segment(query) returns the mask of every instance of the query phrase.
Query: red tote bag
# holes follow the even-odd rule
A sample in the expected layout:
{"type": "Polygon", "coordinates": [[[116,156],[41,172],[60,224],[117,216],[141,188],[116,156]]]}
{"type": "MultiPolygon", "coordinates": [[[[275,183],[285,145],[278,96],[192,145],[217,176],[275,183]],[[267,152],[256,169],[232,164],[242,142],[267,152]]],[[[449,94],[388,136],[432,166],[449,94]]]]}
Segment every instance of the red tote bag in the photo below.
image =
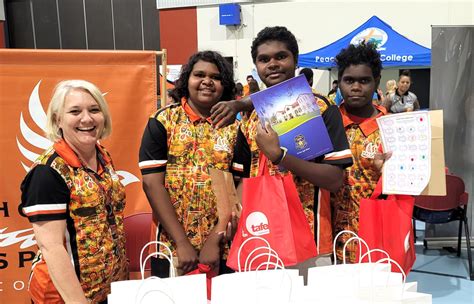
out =
{"type": "MultiPolygon", "coordinates": [[[[268,171],[265,156],[260,158],[258,177],[243,179],[242,210],[237,231],[232,243],[226,265],[235,270],[241,271],[245,269],[239,269],[238,254],[239,248],[248,238],[255,237],[264,238],[278,255],[285,266],[295,265],[317,255],[316,243],[308,223],[291,174],[283,176],[279,175],[271,176],[268,171]]],[[[265,250],[253,251],[259,247],[265,246],[264,241],[248,241],[242,248],[240,254],[240,262],[243,267],[247,258],[250,254],[252,257],[265,252],[265,250]]],[[[250,269],[255,270],[259,265],[268,261],[267,255],[255,259],[250,269]]]]}
{"type": "MultiPolygon", "coordinates": [[[[366,241],[370,249],[381,249],[387,252],[393,260],[399,263],[407,276],[410,271],[416,259],[414,243],[414,239],[412,223],[412,217],[415,200],[414,197],[407,195],[390,195],[385,199],[379,199],[382,191],[382,181],[381,177],[374,191],[369,199],[362,199],[360,203],[359,218],[359,237],[366,241]]],[[[382,253],[371,253],[372,262],[385,257],[382,253]]],[[[400,272],[397,266],[392,266],[392,272],[400,272]]],[[[362,253],[366,252],[362,245],[362,253]]],[[[367,262],[366,258],[363,262],[367,262]]]]}

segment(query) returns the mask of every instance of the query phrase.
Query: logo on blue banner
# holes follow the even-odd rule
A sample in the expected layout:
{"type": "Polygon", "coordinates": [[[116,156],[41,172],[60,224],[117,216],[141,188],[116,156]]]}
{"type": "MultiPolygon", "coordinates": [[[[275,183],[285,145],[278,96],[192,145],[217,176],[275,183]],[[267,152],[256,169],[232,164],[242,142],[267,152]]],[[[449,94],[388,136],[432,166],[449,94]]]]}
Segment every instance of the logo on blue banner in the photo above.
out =
{"type": "Polygon", "coordinates": [[[362,42],[368,43],[372,43],[376,45],[378,51],[384,50],[386,49],[381,47],[388,41],[388,36],[386,32],[379,28],[375,27],[370,27],[360,32],[353,37],[350,43],[354,45],[358,45],[362,42]]]}

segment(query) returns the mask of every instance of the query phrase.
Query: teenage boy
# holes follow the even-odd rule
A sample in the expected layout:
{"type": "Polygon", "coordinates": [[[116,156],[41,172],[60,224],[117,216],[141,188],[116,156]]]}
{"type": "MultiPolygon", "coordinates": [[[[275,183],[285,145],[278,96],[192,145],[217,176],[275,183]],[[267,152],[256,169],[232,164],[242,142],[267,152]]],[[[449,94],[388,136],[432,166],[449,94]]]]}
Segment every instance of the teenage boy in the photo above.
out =
{"type": "MultiPolygon", "coordinates": [[[[294,174],[298,190],[309,224],[314,230],[316,243],[320,254],[327,254],[332,252],[332,243],[331,218],[329,200],[329,191],[337,191],[342,184],[343,174],[343,169],[352,164],[352,158],[342,124],[342,119],[337,107],[329,104],[327,100],[316,98],[334,148],[332,152],[310,161],[306,161],[285,153],[280,147],[278,136],[270,126],[262,127],[249,99],[237,102],[233,101],[219,103],[211,110],[213,122],[218,126],[223,125],[234,118],[236,113],[243,111],[252,111],[248,121],[242,123],[237,139],[237,144],[234,155],[233,167],[235,173],[243,167],[243,177],[254,177],[258,174],[259,158],[261,152],[269,159],[268,165],[270,174],[286,174],[279,171],[278,164],[294,174]]],[[[277,26],[266,28],[259,32],[252,45],[251,50],[252,58],[260,78],[267,87],[272,86],[294,77],[298,54],[298,46],[295,36],[284,27],[277,26]]]]}
{"type": "MultiPolygon", "coordinates": [[[[361,199],[370,197],[381,175],[381,169],[384,159],[390,158],[390,153],[383,154],[378,152],[381,140],[376,118],[386,114],[386,109],[372,102],[374,91],[375,93],[380,83],[382,65],[379,54],[373,44],[362,43],[356,46],[351,45],[341,51],[336,57],[338,72],[339,87],[344,101],[339,108],[343,118],[343,123],[354,161],[353,165],[345,169],[343,185],[336,194],[331,195],[331,205],[333,209],[333,233],[336,234],[343,230],[350,230],[357,233],[359,226],[359,204],[361,199]]],[[[337,244],[338,259],[342,259],[342,248],[345,241],[353,235],[347,234],[338,239],[337,244]]],[[[355,256],[357,248],[354,243],[350,243],[346,252],[352,262],[356,261],[355,256]]]]}

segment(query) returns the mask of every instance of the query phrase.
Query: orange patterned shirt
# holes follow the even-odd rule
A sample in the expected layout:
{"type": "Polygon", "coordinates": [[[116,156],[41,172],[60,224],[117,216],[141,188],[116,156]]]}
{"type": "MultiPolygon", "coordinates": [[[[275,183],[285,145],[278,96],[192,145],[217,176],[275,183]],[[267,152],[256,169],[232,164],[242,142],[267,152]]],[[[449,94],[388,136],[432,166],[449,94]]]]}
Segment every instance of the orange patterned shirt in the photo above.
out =
{"type": "MultiPolygon", "coordinates": [[[[334,226],[333,231],[334,235],[343,230],[350,230],[357,233],[359,228],[359,204],[361,199],[370,197],[377,183],[381,173],[373,167],[373,163],[374,157],[378,150],[381,140],[377,123],[376,118],[386,114],[386,109],[381,106],[374,105],[379,112],[377,116],[365,119],[352,116],[348,114],[343,103],[340,107],[340,111],[343,117],[343,121],[353,158],[353,165],[345,170],[343,187],[336,193],[331,195],[331,202],[333,209],[333,221],[334,226]]],[[[338,259],[342,260],[342,249],[345,241],[353,236],[349,234],[345,234],[338,239],[336,244],[338,259]]],[[[350,243],[347,247],[346,254],[350,259],[351,263],[355,261],[356,247],[355,243],[350,243]]]]}
{"type": "MultiPolygon", "coordinates": [[[[59,220],[66,220],[67,227],[65,245],[85,295],[94,304],[105,300],[110,292],[110,282],[127,279],[128,274],[128,264],[125,252],[125,235],[123,225],[123,212],[125,205],[125,191],[113,166],[109,155],[101,146],[97,145],[99,164],[99,169],[97,173],[89,169],[82,164],[77,156],[65,141],[60,141],[46,151],[38,158],[22,184],[22,210],[31,222],[59,220]]],[[[50,298],[62,300],[56,289],[47,286],[54,286],[47,270],[47,265],[39,250],[33,265],[29,289],[32,299],[40,303],[47,297],[46,303],[57,303],[50,298]]]]}
{"type": "MultiPolygon", "coordinates": [[[[229,171],[238,129],[238,122],[223,128],[217,129],[211,124],[210,119],[204,119],[195,114],[184,98],[181,104],[174,104],[158,111],[150,117],[149,121],[144,133],[140,150],[139,164],[142,174],[149,174],[165,172],[165,185],[177,215],[178,221],[183,225],[185,233],[196,250],[200,250],[218,220],[217,213],[216,198],[212,190],[209,169],[213,168],[225,171],[229,171]]],[[[166,231],[160,226],[158,232],[160,241],[165,243],[172,251],[176,255],[174,242],[166,231]]],[[[157,240],[154,232],[151,240],[157,240]]]]}

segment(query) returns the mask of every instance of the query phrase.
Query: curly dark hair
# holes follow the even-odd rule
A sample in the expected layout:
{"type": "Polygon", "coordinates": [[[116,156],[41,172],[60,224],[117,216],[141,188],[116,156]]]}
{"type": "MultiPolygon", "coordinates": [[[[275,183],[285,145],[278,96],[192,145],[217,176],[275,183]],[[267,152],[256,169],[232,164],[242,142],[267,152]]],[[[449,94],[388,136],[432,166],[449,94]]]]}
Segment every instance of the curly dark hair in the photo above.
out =
{"type": "Polygon", "coordinates": [[[338,70],[338,78],[340,79],[346,68],[352,65],[366,65],[371,68],[374,79],[381,76],[382,64],[379,53],[376,49],[376,45],[372,43],[367,43],[363,42],[356,46],[351,44],[346,48],[342,50],[336,57],[336,61],[338,70]]]}
{"type": "Polygon", "coordinates": [[[182,97],[189,98],[188,84],[188,80],[191,74],[193,68],[196,63],[201,60],[207,62],[215,64],[222,78],[221,82],[224,89],[220,100],[233,100],[234,98],[235,87],[233,69],[229,62],[223,58],[220,54],[214,51],[207,50],[195,53],[189,59],[187,63],[183,66],[179,78],[175,82],[175,87],[170,95],[176,100],[181,100],[182,97]]]}
{"type": "Polygon", "coordinates": [[[298,45],[297,41],[294,35],[285,27],[279,26],[273,27],[266,27],[260,31],[257,35],[257,37],[253,40],[251,48],[251,54],[254,64],[256,63],[257,51],[258,47],[262,44],[268,41],[279,41],[285,44],[288,49],[292,54],[294,58],[296,64],[298,60],[298,56],[299,52],[298,45]]]}

